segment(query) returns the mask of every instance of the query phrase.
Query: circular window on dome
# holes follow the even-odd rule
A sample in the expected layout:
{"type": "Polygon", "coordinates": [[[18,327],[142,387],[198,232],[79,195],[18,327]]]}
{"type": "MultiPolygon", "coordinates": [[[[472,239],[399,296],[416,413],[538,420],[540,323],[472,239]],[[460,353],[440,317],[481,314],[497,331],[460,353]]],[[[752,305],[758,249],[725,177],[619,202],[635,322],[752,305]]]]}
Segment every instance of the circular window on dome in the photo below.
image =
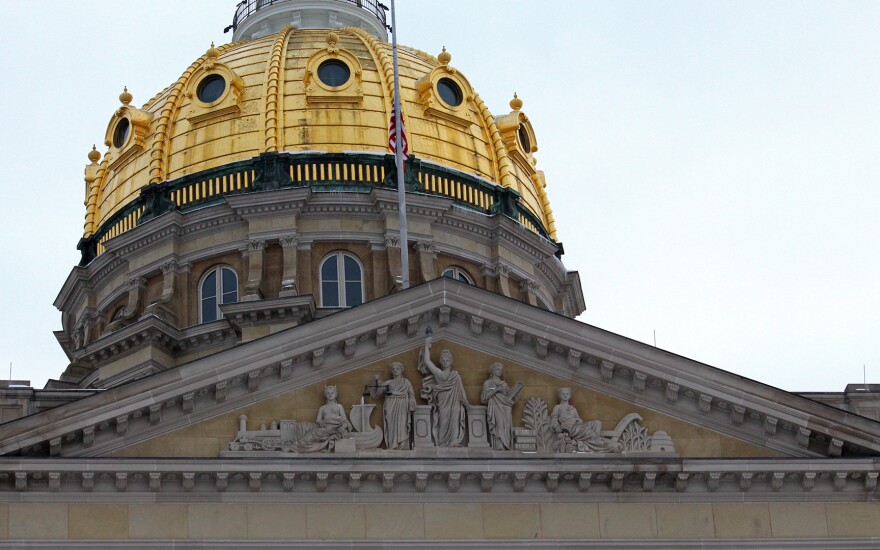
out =
{"type": "Polygon", "coordinates": [[[222,76],[215,74],[205,77],[199,84],[197,90],[197,98],[204,103],[212,103],[216,101],[222,96],[226,89],[226,81],[222,76]]]}
{"type": "Polygon", "coordinates": [[[347,64],[338,60],[332,59],[324,61],[320,64],[317,71],[318,77],[323,84],[330,87],[338,87],[343,85],[348,82],[351,76],[351,71],[347,64]]]}
{"type": "Polygon", "coordinates": [[[462,104],[463,100],[463,95],[460,87],[452,79],[444,78],[437,83],[437,91],[442,100],[449,106],[456,107],[462,104]]]}
{"type": "Polygon", "coordinates": [[[122,118],[117,124],[113,134],[113,145],[117,148],[122,148],[128,140],[130,134],[131,128],[129,120],[126,118],[122,118]]]}
{"type": "Polygon", "coordinates": [[[518,131],[518,135],[520,143],[523,149],[527,154],[532,152],[532,146],[530,141],[528,132],[523,124],[520,124],[518,131]]]}

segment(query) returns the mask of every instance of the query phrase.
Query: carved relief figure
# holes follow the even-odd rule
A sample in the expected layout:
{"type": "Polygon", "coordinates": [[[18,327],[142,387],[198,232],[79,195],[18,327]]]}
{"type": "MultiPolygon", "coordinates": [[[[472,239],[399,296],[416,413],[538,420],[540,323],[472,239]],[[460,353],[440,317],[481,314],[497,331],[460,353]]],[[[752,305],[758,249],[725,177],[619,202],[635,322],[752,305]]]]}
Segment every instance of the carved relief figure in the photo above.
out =
{"type": "Polygon", "coordinates": [[[412,423],[412,413],[415,409],[416,405],[414,390],[410,381],[403,377],[404,365],[399,362],[393,362],[391,366],[392,379],[380,383],[377,374],[375,378],[375,382],[370,394],[374,398],[384,397],[384,436],[387,449],[397,449],[406,450],[410,449],[410,438],[412,423]]]}
{"type": "Polygon", "coordinates": [[[513,448],[512,408],[518,398],[523,385],[520,381],[511,389],[503,379],[503,364],[494,362],[489,368],[491,376],[484,382],[480,398],[482,403],[487,406],[487,415],[488,431],[490,435],[492,448],[498,450],[509,450],[513,448]]]}
{"type": "Polygon", "coordinates": [[[466,407],[469,405],[459,373],[452,369],[453,363],[452,353],[447,349],[442,350],[440,356],[440,369],[430,359],[431,337],[427,336],[419,370],[424,374],[431,373],[423,378],[422,398],[426,399],[432,407],[432,430],[436,447],[459,447],[464,444],[466,429],[466,407]]]}
{"type": "Polygon", "coordinates": [[[302,435],[295,443],[295,450],[299,452],[315,452],[323,450],[332,450],[336,440],[348,437],[353,428],[346,417],[344,409],[337,401],[338,392],[335,386],[327,386],[324,392],[327,404],[320,406],[315,424],[301,423],[303,431],[302,435]]]}
{"type": "Polygon", "coordinates": [[[601,423],[597,420],[584,422],[580,417],[575,407],[570,404],[571,388],[563,387],[558,390],[559,404],[554,407],[550,417],[550,427],[555,437],[551,441],[551,451],[556,452],[615,452],[620,451],[602,436],[601,423]]]}

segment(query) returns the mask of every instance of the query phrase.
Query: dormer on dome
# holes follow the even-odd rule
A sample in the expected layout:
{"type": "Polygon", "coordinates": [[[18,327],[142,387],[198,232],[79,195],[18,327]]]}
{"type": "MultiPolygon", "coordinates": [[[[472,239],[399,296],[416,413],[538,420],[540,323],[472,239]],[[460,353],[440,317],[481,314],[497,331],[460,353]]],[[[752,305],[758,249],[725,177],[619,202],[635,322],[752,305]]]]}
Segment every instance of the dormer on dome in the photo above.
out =
{"type": "Polygon", "coordinates": [[[209,120],[234,115],[240,112],[243,93],[245,87],[243,79],[231,68],[227,64],[217,61],[220,53],[213,43],[206,53],[206,60],[193,74],[188,83],[185,95],[191,102],[187,117],[190,124],[196,125],[209,120]]]}
{"type": "Polygon", "coordinates": [[[426,114],[444,119],[450,122],[466,127],[474,123],[474,117],[471,111],[471,104],[475,95],[473,88],[465,77],[449,64],[453,56],[444,48],[438,56],[439,65],[426,75],[416,82],[416,88],[419,93],[426,114]]]}
{"type": "Polygon", "coordinates": [[[527,115],[522,112],[523,102],[516,93],[509,104],[513,110],[507,115],[496,117],[496,123],[504,139],[505,144],[514,161],[519,163],[527,172],[533,172],[537,160],[533,155],[538,149],[537,140],[534,129],[527,115]]]}
{"type": "Polygon", "coordinates": [[[347,49],[339,46],[340,37],[336,32],[330,31],[326,36],[327,47],[320,49],[314,53],[308,61],[304,77],[304,82],[307,102],[311,104],[318,103],[361,103],[363,99],[363,72],[361,63],[357,56],[347,49]]]}
{"type": "Polygon", "coordinates": [[[362,29],[384,42],[388,42],[388,24],[386,14],[387,7],[377,0],[245,0],[238,5],[233,23],[225,31],[233,30],[233,42],[261,38],[278,32],[288,26],[292,26],[302,30],[311,29],[341,29],[347,27],[354,27],[362,29]]]}
{"type": "Polygon", "coordinates": [[[126,87],[119,97],[122,106],[114,114],[107,128],[104,142],[110,149],[106,157],[110,163],[110,170],[116,170],[123,164],[139,153],[144,149],[149,132],[152,115],[148,112],[136,108],[130,105],[133,97],[126,87]]]}

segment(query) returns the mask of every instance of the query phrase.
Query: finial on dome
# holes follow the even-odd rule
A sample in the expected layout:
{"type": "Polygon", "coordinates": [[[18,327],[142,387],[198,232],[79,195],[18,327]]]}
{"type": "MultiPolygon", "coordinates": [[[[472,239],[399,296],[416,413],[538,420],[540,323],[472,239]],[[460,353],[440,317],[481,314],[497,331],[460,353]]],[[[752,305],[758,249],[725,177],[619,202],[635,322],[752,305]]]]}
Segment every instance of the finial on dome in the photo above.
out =
{"type": "Polygon", "coordinates": [[[522,108],[523,104],[523,102],[518,96],[515,92],[513,98],[510,102],[510,106],[514,111],[518,111],[522,108]]]}
{"type": "Polygon", "coordinates": [[[206,51],[207,58],[215,59],[220,56],[220,51],[216,48],[214,43],[212,40],[210,48],[206,51]]]}
{"type": "Polygon", "coordinates": [[[335,49],[339,41],[339,36],[332,30],[326,34],[326,41],[330,48],[331,49],[335,49]]]}
{"type": "Polygon", "coordinates": [[[97,151],[96,146],[97,145],[93,145],[93,149],[88,153],[88,157],[92,164],[97,164],[101,157],[101,153],[97,151]]]}
{"type": "Polygon", "coordinates": [[[437,57],[438,61],[445,66],[451,62],[452,58],[451,54],[447,52],[447,51],[444,45],[441,53],[437,57]]]}
{"type": "Polygon", "coordinates": [[[127,87],[124,87],[124,91],[120,94],[119,98],[122,104],[125,105],[129,105],[133,99],[133,98],[132,94],[128,91],[127,87]]]}

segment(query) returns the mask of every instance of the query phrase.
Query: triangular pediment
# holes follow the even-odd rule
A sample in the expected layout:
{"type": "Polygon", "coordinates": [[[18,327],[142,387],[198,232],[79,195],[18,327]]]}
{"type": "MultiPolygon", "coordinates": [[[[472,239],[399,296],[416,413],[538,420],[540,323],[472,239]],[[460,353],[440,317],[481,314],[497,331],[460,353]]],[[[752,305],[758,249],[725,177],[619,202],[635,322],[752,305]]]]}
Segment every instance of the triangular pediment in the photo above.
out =
{"type": "MultiPolygon", "coordinates": [[[[571,404],[584,422],[599,421],[595,428],[609,440],[635,422],[633,429],[643,429],[645,438],[640,449],[609,449],[608,455],[709,458],[777,457],[780,452],[742,441],[688,421],[684,421],[556,376],[538,371],[530,366],[514,363],[459,343],[442,340],[433,343],[436,357],[442,348],[450,350],[454,358],[454,369],[459,373],[468,404],[465,408],[472,416],[466,426],[461,448],[438,449],[430,439],[430,406],[421,393],[425,389],[424,376],[417,369],[420,345],[413,349],[238,408],[151,439],[110,452],[113,457],[148,458],[280,457],[309,454],[290,445],[295,437],[289,425],[310,425],[316,421],[319,408],[325,404],[325,387],[332,386],[338,391],[338,401],[352,425],[349,437],[367,440],[371,434],[380,434],[386,422],[382,397],[364,396],[365,391],[392,378],[389,366],[397,361],[406,366],[403,375],[413,389],[413,396],[423,415],[415,414],[415,425],[410,424],[410,439],[407,451],[386,452],[387,445],[379,439],[365,442],[366,449],[359,450],[361,455],[378,456],[485,456],[485,451],[492,448],[488,437],[480,437],[488,430],[481,398],[489,376],[489,365],[499,362],[503,364],[503,379],[513,388],[523,385],[511,410],[512,427],[520,450],[535,454],[554,450],[539,447],[530,431],[535,410],[543,409],[549,416],[558,402],[559,388],[571,388],[571,404]],[[650,452],[650,437],[659,432],[666,444],[662,451],[650,452]],[[285,448],[283,433],[291,439],[285,448]],[[260,443],[267,440],[270,446],[263,448],[260,443]]],[[[320,452],[332,452],[332,448],[321,446],[320,452]]]]}
{"type": "MultiPolygon", "coordinates": [[[[103,456],[217,456],[239,431],[239,415],[248,415],[248,431],[283,420],[312,421],[322,403],[324,384],[337,384],[340,402],[348,412],[376,373],[386,380],[390,362],[401,360],[418,395],[423,381],[416,367],[426,328],[432,326],[435,345],[451,348],[469,401],[476,405],[491,362],[503,362],[507,383],[523,382],[523,391],[513,410],[513,425],[522,428],[526,403],[532,398],[543,400],[551,411],[557,402],[557,388],[572,387],[572,404],[584,421],[599,420],[606,432],[631,413],[638,414],[647,433],[666,432],[681,457],[800,457],[876,455],[880,450],[880,424],[528,305],[447,279],[440,279],[193,362],[0,427],[0,454],[82,457],[103,456]]],[[[372,424],[382,426],[380,409],[372,416],[372,424]]]]}

